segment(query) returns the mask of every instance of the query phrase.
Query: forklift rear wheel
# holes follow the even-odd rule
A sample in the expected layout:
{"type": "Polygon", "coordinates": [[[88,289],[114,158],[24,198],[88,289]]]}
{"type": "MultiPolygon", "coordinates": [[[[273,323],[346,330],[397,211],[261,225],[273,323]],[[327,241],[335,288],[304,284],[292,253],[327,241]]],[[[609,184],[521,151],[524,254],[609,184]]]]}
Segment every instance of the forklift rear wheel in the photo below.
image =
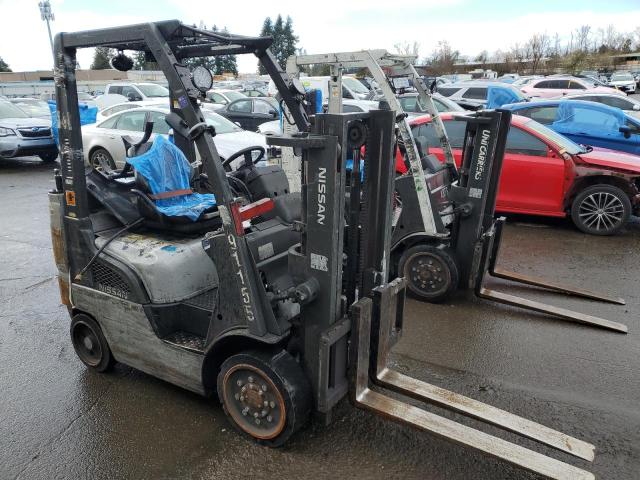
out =
{"type": "Polygon", "coordinates": [[[276,353],[257,351],[246,351],[229,357],[222,365],[217,378],[217,391],[225,412],[235,427],[264,445],[272,447],[279,447],[308,421],[312,405],[310,384],[298,362],[287,352],[282,350],[276,353]]]}
{"type": "Polygon", "coordinates": [[[106,340],[98,324],[91,318],[83,314],[78,314],[73,317],[71,324],[70,331],[72,343],[77,355],[83,363],[92,369],[101,372],[105,372],[111,369],[115,362],[113,356],[106,340]]]}
{"type": "Polygon", "coordinates": [[[409,292],[421,300],[433,303],[442,302],[456,290],[459,282],[459,272],[454,259],[446,247],[420,244],[406,250],[400,258],[398,272],[406,279],[409,292]]]}

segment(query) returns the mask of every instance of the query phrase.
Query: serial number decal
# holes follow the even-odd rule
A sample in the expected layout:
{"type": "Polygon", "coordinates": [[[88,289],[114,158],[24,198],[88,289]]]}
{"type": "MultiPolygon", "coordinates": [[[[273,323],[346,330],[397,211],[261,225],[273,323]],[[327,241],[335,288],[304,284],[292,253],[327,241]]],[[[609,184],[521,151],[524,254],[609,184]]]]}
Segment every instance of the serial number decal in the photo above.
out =
{"type": "Polygon", "coordinates": [[[328,257],[319,254],[311,253],[310,256],[310,264],[311,268],[316,270],[323,271],[328,271],[328,257]]]}
{"type": "Polygon", "coordinates": [[[237,269],[236,274],[238,276],[240,283],[240,290],[243,304],[242,306],[248,322],[253,322],[255,318],[253,311],[251,295],[246,283],[246,281],[240,261],[236,239],[232,234],[228,234],[227,237],[231,250],[231,255],[233,259],[235,259],[237,269]]]}
{"type": "Polygon", "coordinates": [[[482,133],[481,143],[479,153],[476,169],[474,177],[476,181],[480,180],[484,173],[486,165],[486,158],[488,147],[488,143],[490,135],[490,130],[483,130],[482,133]]]}

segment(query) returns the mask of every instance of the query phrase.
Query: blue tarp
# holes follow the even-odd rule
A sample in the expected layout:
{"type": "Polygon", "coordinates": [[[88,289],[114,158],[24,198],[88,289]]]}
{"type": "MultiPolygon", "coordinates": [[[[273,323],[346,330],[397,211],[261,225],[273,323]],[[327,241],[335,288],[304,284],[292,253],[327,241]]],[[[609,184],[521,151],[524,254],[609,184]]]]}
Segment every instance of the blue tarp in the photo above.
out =
{"type": "MultiPolygon", "coordinates": [[[[156,135],[152,147],[145,153],[136,157],[128,158],[127,162],[131,164],[135,170],[147,180],[152,194],[156,194],[186,189],[190,189],[190,179],[191,167],[185,156],[180,149],[160,135],[156,135]]],[[[185,216],[194,221],[198,219],[204,210],[216,205],[215,195],[211,194],[192,193],[155,201],[157,210],[167,216],[185,216]]]]}
{"type": "Polygon", "coordinates": [[[511,89],[513,88],[496,85],[494,86],[489,86],[487,96],[487,109],[495,109],[507,104],[523,102],[523,98],[511,89]]]}
{"type": "Polygon", "coordinates": [[[571,134],[592,135],[596,137],[601,137],[605,136],[618,137],[623,136],[619,131],[620,126],[625,125],[625,115],[623,111],[619,109],[601,105],[591,102],[561,101],[558,106],[555,120],[551,126],[552,129],[559,133],[566,134],[571,134]]]}
{"type": "MultiPolygon", "coordinates": [[[[91,124],[96,122],[97,114],[98,110],[97,107],[90,107],[86,104],[79,104],[80,121],[81,125],[91,124]]],[[[52,131],[56,144],[59,145],[58,126],[58,119],[56,102],[49,99],[48,104],[51,113],[52,131]]]]}

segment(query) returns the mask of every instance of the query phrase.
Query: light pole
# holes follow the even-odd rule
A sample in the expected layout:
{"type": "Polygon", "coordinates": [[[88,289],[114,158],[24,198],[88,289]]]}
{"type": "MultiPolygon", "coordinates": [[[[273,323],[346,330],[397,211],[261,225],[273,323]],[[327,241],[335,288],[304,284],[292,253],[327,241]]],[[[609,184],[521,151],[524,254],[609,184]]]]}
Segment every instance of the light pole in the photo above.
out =
{"type": "Polygon", "coordinates": [[[39,6],[41,15],[41,19],[46,22],[51,47],[52,55],[54,58],[54,65],[55,63],[55,59],[53,42],[50,25],[50,21],[56,20],[51,8],[50,0],[44,0],[39,2],[39,6]]]}

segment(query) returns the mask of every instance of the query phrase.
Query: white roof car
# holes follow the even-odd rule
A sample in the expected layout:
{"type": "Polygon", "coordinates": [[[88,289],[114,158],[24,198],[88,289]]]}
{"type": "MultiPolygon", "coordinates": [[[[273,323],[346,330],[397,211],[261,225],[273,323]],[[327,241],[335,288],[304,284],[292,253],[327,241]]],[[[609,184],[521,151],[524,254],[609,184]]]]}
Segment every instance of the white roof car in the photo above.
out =
{"type": "MultiPolygon", "coordinates": [[[[169,125],[165,122],[166,115],[170,112],[169,107],[145,107],[126,110],[112,115],[101,122],[82,126],[82,133],[85,161],[90,165],[108,164],[115,168],[122,168],[126,160],[126,154],[122,137],[142,138],[146,114],[149,113],[154,124],[152,139],[154,135],[161,135],[168,136],[170,129],[169,125]]],[[[202,111],[208,124],[214,126],[216,133],[213,139],[217,150],[222,159],[228,158],[235,153],[245,148],[256,146],[268,151],[265,137],[258,133],[243,130],[232,122],[214,112],[202,111]]],[[[244,161],[241,156],[231,166],[235,169],[244,161]]],[[[254,160],[260,152],[254,152],[254,160]]]]}

